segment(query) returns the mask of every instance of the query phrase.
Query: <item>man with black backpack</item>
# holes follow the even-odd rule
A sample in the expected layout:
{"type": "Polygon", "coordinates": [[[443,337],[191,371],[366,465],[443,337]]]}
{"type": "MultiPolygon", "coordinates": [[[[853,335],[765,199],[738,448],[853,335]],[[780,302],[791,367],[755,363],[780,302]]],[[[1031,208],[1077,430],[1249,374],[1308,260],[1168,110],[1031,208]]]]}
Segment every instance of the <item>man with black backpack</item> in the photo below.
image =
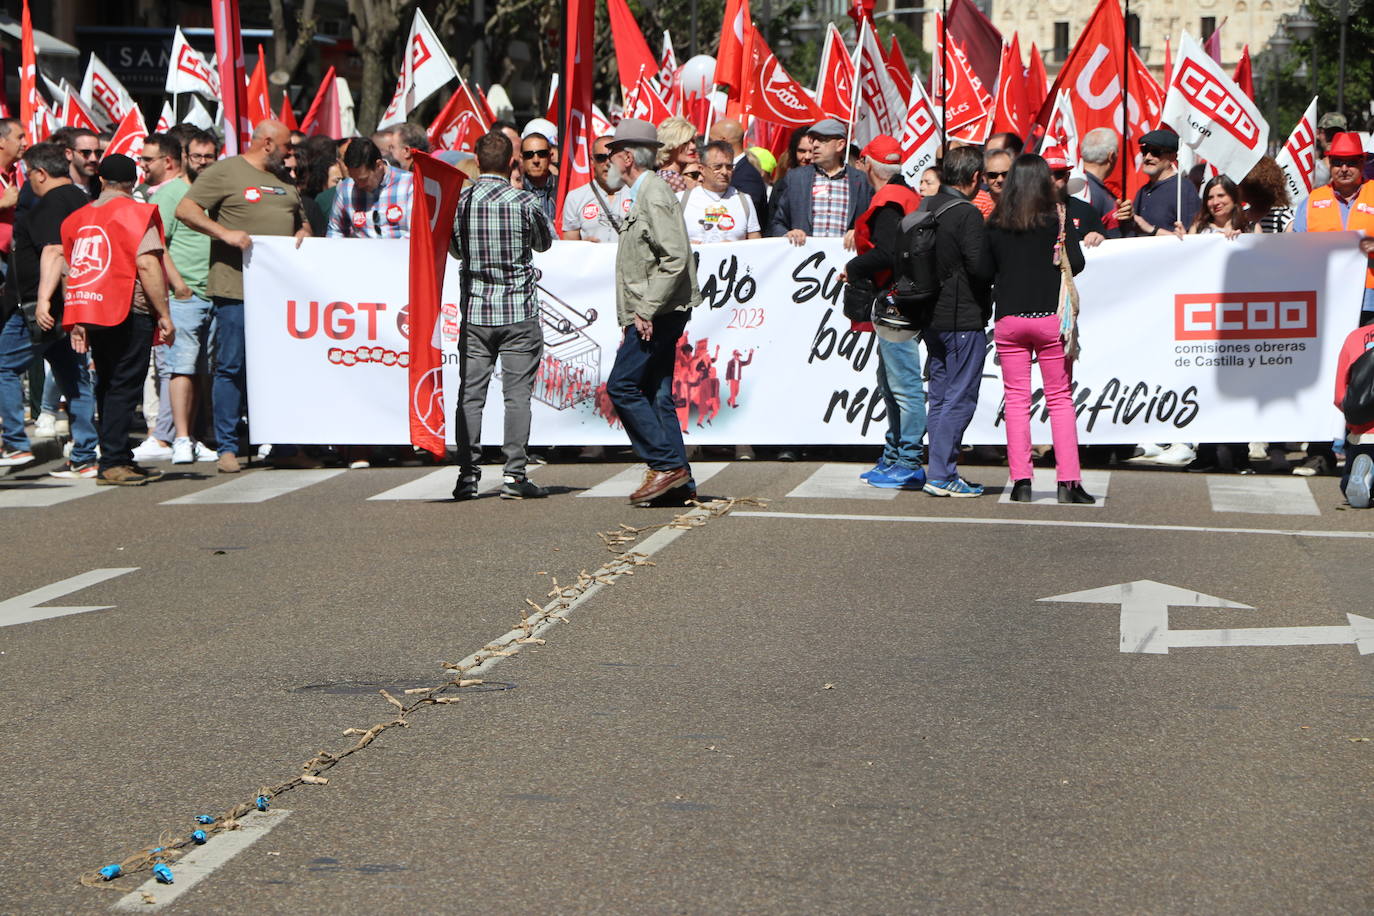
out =
{"type": "Polygon", "coordinates": [[[957,470],[963,435],[976,412],[987,345],[985,329],[991,313],[990,279],[979,274],[979,264],[986,233],[983,216],[971,202],[981,180],[982,155],[972,147],[949,149],[942,166],[943,182],[937,194],[922,201],[921,210],[938,214],[934,236],[934,271],[938,289],[930,319],[923,336],[927,350],[927,402],[928,466],[924,492],[934,496],[968,498],[982,495],[983,487],[963,480],[957,470]]]}

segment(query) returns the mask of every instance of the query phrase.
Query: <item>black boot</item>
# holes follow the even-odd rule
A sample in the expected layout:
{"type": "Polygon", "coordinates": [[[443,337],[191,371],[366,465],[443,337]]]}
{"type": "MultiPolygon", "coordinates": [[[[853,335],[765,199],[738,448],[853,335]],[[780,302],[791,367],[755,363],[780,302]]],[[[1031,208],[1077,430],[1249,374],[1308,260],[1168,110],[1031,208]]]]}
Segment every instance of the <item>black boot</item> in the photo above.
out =
{"type": "Polygon", "coordinates": [[[1011,493],[1010,500],[1014,502],[1032,502],[1032,481],[1029,479],[1014,480],[1011,493]]]}
{"type": "Polygon", "coordinates": [[[1080,481],[1058,483],[1057,501],[1062,504],[1095,504],[1095,498],[1084,490],[1080,481]]]}

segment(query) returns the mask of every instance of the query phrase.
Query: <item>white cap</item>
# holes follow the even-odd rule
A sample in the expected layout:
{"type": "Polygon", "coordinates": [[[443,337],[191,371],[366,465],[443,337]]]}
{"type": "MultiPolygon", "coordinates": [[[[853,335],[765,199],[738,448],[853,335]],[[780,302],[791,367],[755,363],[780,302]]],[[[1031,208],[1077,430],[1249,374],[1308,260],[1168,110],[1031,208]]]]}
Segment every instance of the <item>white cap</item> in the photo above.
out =
{"type": "Polygon", "coordinates": [[[522,140],[533,134],[537,134],[546,138],[552,146],[557,146],[557,127],[547,119],[541,118],[535,118],[527,123],[521,133],[522,140]]]}

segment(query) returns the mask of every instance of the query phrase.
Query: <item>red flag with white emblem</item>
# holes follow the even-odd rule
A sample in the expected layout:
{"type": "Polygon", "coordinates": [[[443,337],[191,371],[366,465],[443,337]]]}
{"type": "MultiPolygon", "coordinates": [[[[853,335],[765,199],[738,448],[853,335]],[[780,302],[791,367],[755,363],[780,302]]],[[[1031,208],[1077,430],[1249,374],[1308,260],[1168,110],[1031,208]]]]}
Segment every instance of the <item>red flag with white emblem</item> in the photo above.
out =
{"type": "Polygon", "coordinates": [[[143,143],[148,135],[146,124],[139,108],[135,105],[125,115],[117,127],[105,152],[105,157],[118,154],[137,159],[141,151],[143,143]]]}
{"type": "Polygon", "coordinates": [[[903,174],[910,185],[915,185],[924,171],[937,163],[943,143],[939,121],[930,98],[921,82],[914,80],[901,136],[903,164],[903,174]]]}
{"type": "Polygon", "coordinates": [[[626,98],[625,116],[642,120],[656,125],[673,116],[673,112],[658,92],[646,71],[642,68],[633,88],[626,98]]]}
{"type": "Polygon", "coordinates": [[[431,146],[437,150],[474,151],[476,142],[489,128],[480,105],[472,94],[468,85],[462,82],[427,130],[431,146]]]}
{"type": "Polygon", "coordinates": [[[594,19],[596,0],[567,0],[564,35],[570,39],[565,42],[565,58],[560,86],[564,127],[562,164],[559,173],[557,211],[554,226],[561,226],[563,205],[568,192],[591,182],[591,145],[595,138],[593,127],[593,100],[596,57],[594,19]]]}
{"type": "Polygon", "coordinates": [[[714,82],[728,87],[727,94],[730,99],[738,101],[742,96],[746,65],[745,44],[752,27],[752,20],[748,0],[727,0],[724,15],[717,53],[714,82]]]}
{"type": "Polygon", "coordinates": [[[992,128],[993,133],[1010,132],[1024,138],[1027,134],[1030,122],[1035,112],[1031,108],[1027,93],[1028,81],[1026,69],[1022,63],[1018,34],[1014,32],[1011,41],[1004,47],[992,128]]]}
{"type": "Polygon", "coordinates": [[[340,138],[342,131],[341,117],[336,80],[335,69],[331,66],[325,75],[309,108],[300,123],[300,130],[307,135],[323,135],[335,138],[340,138]]]}
{"type": "Polygon", "coordinates": [[[407,308],[408,364],[408,404],[410,440],[415,447],[425,449],[440,459],[444,456],[447,412],[444,406],[442,340],[442,295],[448,247],[460,194],[465,177],[464,173],[421,151],[411,149],[415,191],[413,195],[409,249],[409,304],[407,308]]]}
{"type": "Polygon", "coordinates": [[[64,126],[80,127],[99,132],[96,119],[81,99],[78,92],[73,90],[68,92],[64,103],[61,121],[64,126]]]}
{"type": "Polygon", "coordinates": [[[634,88],[641,71],[653,76],[659,70],[659,61],[652,53],[626,0],[607,0],[608,15],[620,83],[623,93],[627,96],[634,88]]]}
{"type": "Polygon", "coordinates": [[[211,0],[218,71],[221,90],[222,127],[225,131],[223,152],[226,157],[237,155],[247,148],[253,127],[248,121],[246,70],[243,54],[238,0],[211,0]]]}
{"type": "Polygon", "coordinates": [[[260,123],[274,118],[270,103],[270,98],[263,46],[258,44],[258,59],[247,89],[247,117],[254,129],[260,123]]]}
{"type": "Polygon", "coordinates": [[[24,0],[22,7],[21,46],[20,118],[31,143],[37,143],[47,139],[50,129],[45,113],[47,106],[38,90],[35,47],[32,22],[28,0],[24,0]]]}
{"type": "Polygon", "coordinates": [[[848,123],[853,119],[854,86],[855,76],[853,61],[837,28],[833,22],[828,25],[824,48],[820,64],[815,98],[824,115],[848,123]]]}
{"type": "Polygon", "coordinates": [[[890,46],[886,52],[886,61],[888,70],[895,86],[903,98],[909,97],[911,90],[913,79],[895,34],[891,38],[890,46]]]}
{"type": "Polygon", "coordinates": [[[807,93],[786,71],[756,29],[751,28],[746,46],[745,71],[746,90],[742,99],[743,109],[746,113],[765,121],[793,128],[810,126],[822,119],[824,115],[807,93]]]}

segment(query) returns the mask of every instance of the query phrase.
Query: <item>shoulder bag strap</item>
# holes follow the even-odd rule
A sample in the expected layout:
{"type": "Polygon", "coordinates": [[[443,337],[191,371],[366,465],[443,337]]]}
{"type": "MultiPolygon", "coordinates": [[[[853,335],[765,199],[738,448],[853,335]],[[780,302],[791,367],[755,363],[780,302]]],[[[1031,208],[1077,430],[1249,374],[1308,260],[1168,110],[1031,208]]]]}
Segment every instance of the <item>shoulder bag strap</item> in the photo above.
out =
{"type": "Polygon", "coordinates": [[[619,235],[623,230],[623,225],[622,221],[614,211],[611,205],[601,193],[596,181],[592,180],[590,184],[593,194],[601,207],[602,212],[606,215],[610,225],[615,232],[619,235]]]}

